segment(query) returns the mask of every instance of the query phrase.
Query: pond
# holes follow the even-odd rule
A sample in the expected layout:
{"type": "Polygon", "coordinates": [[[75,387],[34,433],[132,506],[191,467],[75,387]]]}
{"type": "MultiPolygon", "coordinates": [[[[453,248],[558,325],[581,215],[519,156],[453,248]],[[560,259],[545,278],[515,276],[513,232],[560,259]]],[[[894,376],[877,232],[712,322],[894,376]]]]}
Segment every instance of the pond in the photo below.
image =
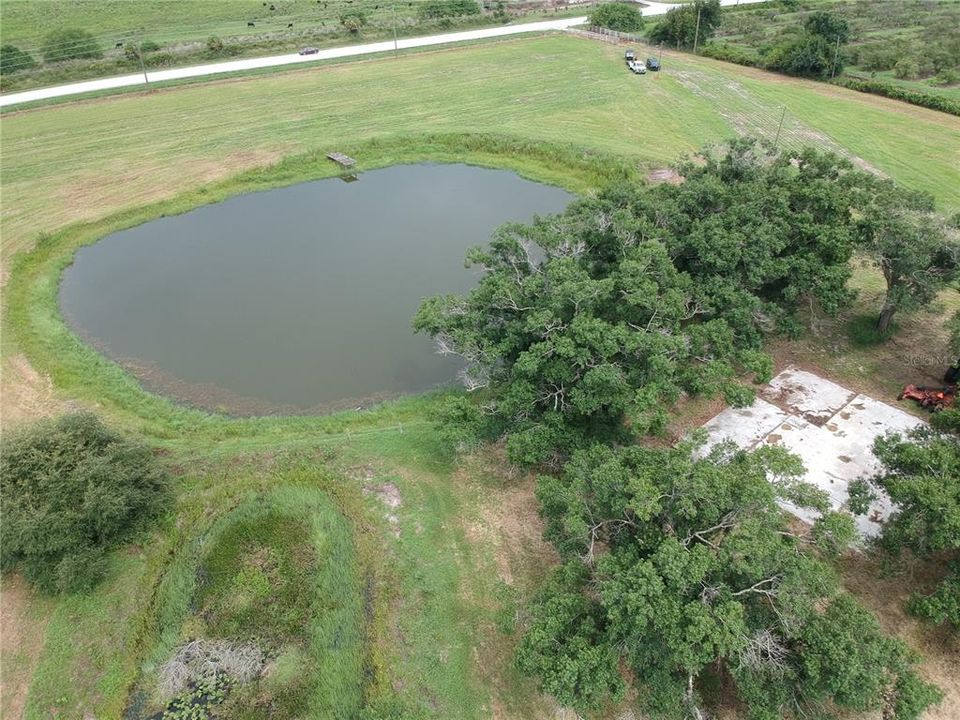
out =
{"type": "Polygon", "coordinates": [[[362,406],[401,394],[420,392],[453,380],[459,365],[454,359],[437,355],[429,338],[413,334],[410,322],[424,296],[466,292],[477,282],[477,271],[463,268],[466,249],[487,242],[498,225],[560,211],[573,197],[564,190],[524,180],[512,172],[457,165],[422,164],[392,167],[363,173],[356,183],[333,178],[244,195],[116,233],[78,251],[62,280],[59,303],[65,319],[82,338],[133,373],[146,388],[191,405],[238,414],[317,413],[362,406]]]}

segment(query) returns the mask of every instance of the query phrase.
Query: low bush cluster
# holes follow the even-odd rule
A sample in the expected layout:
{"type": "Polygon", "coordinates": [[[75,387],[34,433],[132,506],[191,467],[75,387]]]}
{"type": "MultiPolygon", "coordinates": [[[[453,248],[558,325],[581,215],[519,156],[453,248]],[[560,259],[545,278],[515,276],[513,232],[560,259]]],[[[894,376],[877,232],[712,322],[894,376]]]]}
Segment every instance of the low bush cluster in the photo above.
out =
{"type": "MultiPolygon", "coordinates": [[[[837,48],[846,43],[850,35],[850,30],[844,19],[827,12],[818,12],[810,15],[804,25],[785,33],[776,43],[764,43],[756,39],[757,48],[750,48],[722,41],[703,46],[702,54],[721,60],[768,69],[790,75],[824,79],[842,72],[844,56],[837,48]]],[[[751,15],[740,18],[740,26],[749,25],[746,20],[756,20],[751,15]]],[[[759,27],[744,31],[749,35],[760,36],[759,27]]]]}
{"type": "Polygon", "coordinates": [[[899,39],[868,42],[849,50],[850,62],[867,71],[891,71],[899,79],[913,80],[923,78],[937,78],[937,84],[954,84],[960,81],[960,29],[947,26],[924,30],[920,39],[899,39]]]}
{"type": "Polygon", "coordinates": [[[79,29],[59,29],[51,32],[45,37],[42,52],[45,62],[50,63],[82,59],[96,59],[102,57],[103,51],[93,34],[85,30],[79,29]]]}
{"type": "Polygon", "coordinates": [[[419,18],[433,20],[480,14],[481,9],[479,3],[474,0],[427,0],[419,5],[417,10],[419,18]]]}
{"type": "Polygon", "coordinates": [[[36,67],[37,63],[30,54],[13,45],[5,44],[0,47],[0,75],[7,75],[36,67]]]}
{"type": "Polygon", "coordinates": [[[85,413],[65,416],[54,422],[42,422],[32,428],[5,438],[0,449],[0,490],[3,518],[0,554],[0,564],[4,569],[19,568],[34,585],[47,592],[84,590],[95,584],[105,572],[109,551],[163,509],[168,498],[168,477],[151,451],[105,427],[95,415],[85,413]]]}
{"type": "Polygon", "coordinates": [[[747,66],[753,66],[757,67],[761,66],[761,59],[757,52],[743,47],[722,41],[717,41],[706,44],[702,47],[701,54],[719,60],[747,66]]]}
{"type": "Polygon", "coordinates": [[[914,90],[897,85],[891,82],[874,79],[865,79],[846,76],[835,79],[834,83],[853,90],[875,94],[954,115],[960,116],[960,102],[941,95],[914,90]]]}

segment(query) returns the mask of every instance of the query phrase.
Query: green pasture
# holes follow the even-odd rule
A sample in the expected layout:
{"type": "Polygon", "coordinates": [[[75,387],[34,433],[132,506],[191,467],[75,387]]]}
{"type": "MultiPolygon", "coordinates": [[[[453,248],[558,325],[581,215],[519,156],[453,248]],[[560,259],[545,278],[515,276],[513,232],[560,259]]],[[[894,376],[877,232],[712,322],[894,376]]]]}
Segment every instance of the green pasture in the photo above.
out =
{"type": "Polygon", "coordinates": [[[306,708],[312,692],[342,699],[345,718],[364,703],[397,703],[409,717],[552,717],[555,709],[514,671],[511,660],[519,609],[549,565],[526,478],[512,475],[493,451],[458,465],[439,446],[428,417],[437,395],[410,397],[367,411],[323,417],[233,418],[196,411],[144,392],[133,378],[82,342],[59,317],[58,280],[76,249],[117,230],[242,193],[333,175],[324,153],[337,149],[358,158],[363,169],[421,161],[464,162],[501,167],[584,194],[616,178],[641,182],[645,175],[704,145],[740,134],[756,134],[786,146],[817,145],[935,196],[942,211],[960,210],[960,119],[881,98],[685,55],[664,54],[664,73],[635,77],[622,67],[622,48],[559,35],[160,90],[3,114],[2,127],[3,363],[20,354],[52,385],[58,399],[94,409],[113,425],[146,437],[176,474],[176,511],[136,544],[115,554],[109,578],[91,594],[36,601],[47,623],[26,703],[26,718],[119,717],[140,691],[149,699],[154,670],[190,632],[262,634],[255,618],[245,615],[197,618],[190,602],[206,602],[194,584],[197,567],[214,562],[223,581],[209,585],[210,597],[227,597],[237,578],[253,578],[230,547],[216,543],[236,527],[282,556],[298,544],[311,543],[313,558],[296,582],[320,583],[319,603],[332,586],[344,597],[338,622],[357,641],[335,656],[328,643],[332,615],[310,609],[307,627],[274,639],[278,648],[298,644],[294,665],[338,664],[303,693],[306,708]],[[260,511],[262,501],[303,531],[294,539],[260,511]],[[266,517],[276,533],[259,535],[236,521],[266,517]],[[388,485],[402,500],[397,508],[386,509],[379,493],[388,485]]]}

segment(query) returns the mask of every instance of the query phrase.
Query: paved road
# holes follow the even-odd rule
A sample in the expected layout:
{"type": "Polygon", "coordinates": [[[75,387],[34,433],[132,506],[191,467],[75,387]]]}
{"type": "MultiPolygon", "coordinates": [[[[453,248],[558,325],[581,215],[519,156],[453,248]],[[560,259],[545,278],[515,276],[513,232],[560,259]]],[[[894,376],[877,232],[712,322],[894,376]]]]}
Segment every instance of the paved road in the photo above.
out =
{"type": "MultiPolygon", "coordinates": [[[[174,69],[147,72],[147,80],[152,83],[237,72],[280,66],[394,51],[394,40],[381,42],[332,48],[307,56],[292,54],[240,60],[174,69]]],[[[399,39],[396,44],[397,49],[417,48],[528,33],[565,29],[588,22],[586,16],[567,18],[420,37],[399,39]]],[[[0,95],[0,108],[41,100],[140,85],[144,84],[144,74],[138,73],[0,95]]],[[[676,4],[645,1],[642,13],[646,17],[664,14],[676,4]]],[[[722,5],[749,4],[765,0],[721,0],[722,5]]]]}

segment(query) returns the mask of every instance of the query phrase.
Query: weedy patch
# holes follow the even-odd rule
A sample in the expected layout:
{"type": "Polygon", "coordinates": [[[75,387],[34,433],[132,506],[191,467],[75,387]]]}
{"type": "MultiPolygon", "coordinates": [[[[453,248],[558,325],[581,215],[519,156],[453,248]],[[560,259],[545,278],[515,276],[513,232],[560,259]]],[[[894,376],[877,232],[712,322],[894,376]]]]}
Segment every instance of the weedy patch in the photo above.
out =
{"type": "Polygon", "coordinates": [[[197,639],[187,643],[160,669],[159,691],[171,699],[184,692],[207,683],[218,684],[223,682],[243,684],[258,678],[265,666],[265,655],[262,649],[256,645],[220,640],[197,639]]]}
{"type": "Polygon", "coordinates": [[[363,573],[355,552],[350,524],[321,490],[301,485],[282,485],[269,492],[251,496],[218,520],[175,559],[160,586],[159,639],[141,682],[142,695],[149,699],[144,709],[150,718],[327,718],[355,716],[362,708],[367,687],[374,681],[364,670],[369,665],[364,612],[363,573]]]}

